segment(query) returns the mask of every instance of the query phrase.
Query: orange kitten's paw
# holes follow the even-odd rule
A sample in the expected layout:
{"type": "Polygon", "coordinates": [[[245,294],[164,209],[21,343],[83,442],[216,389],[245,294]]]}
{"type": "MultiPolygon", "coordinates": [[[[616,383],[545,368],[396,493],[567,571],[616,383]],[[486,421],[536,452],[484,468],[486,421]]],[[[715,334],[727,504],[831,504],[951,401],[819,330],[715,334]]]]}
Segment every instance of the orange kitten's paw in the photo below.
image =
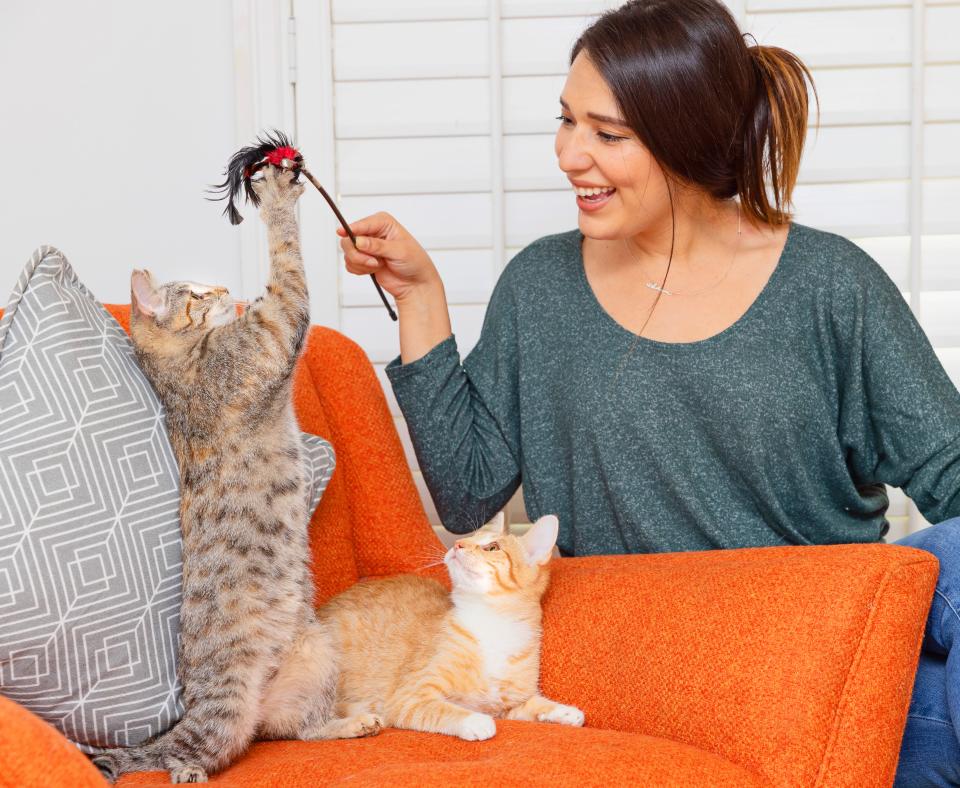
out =
{"type": "Polygon", "coordinates": [[[379,717],[371,714],[362,714],[350,719],[348,729],[353,733],[345,733],[344,738],[357,738],[378,735],[381,731],[383,726],[379,717]]]}
{"type": "Polygon", "coordinates": [[[480,713],[472,713],[462,721],[456,734],[459,738],[470,741],[477,741],[489,739],[495,735],[496,731],[496,725],[494,720],[491,716],[480,713]]]}
{"type": "Polygon", "coordinates": [[[537,715],[537,719],[542,722],[546,722],[576,726],[583,726],[585,719],[584,713],[579,709],[572,706],[560,704],[556,704],[553,708],[546,712],[542,712],[537,715]]]}

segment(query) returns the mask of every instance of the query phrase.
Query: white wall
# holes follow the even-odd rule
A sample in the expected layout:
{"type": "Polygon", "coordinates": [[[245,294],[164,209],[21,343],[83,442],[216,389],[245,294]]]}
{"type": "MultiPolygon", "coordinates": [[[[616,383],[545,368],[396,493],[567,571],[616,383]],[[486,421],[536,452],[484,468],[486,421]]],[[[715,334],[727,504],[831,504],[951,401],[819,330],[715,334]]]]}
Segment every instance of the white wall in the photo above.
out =
{"type": "Polygon", "coordinates": [[[4,161],[0,178],[0,303],[4,302],[34,248],[46,242],[58,246],[69,258],[83,281],[105,302],[128,302],[130,268],[146,265],[163,279],[188,278],[240,288],[239,233],[218,216],[220,208],[203,200],[205,187],[217,179],[236,144],[232,13],[230,0],[168,0],[164,3],[49,0],[9,0],[0,7],[0,146],[4,161]]]}

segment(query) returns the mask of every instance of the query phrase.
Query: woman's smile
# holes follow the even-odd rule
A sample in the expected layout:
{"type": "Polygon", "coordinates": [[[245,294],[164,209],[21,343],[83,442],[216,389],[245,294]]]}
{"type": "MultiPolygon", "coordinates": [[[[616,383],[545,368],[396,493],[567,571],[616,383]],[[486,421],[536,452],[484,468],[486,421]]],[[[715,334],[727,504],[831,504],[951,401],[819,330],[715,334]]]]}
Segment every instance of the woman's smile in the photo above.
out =
{"type": "Polygon", "coordinates": [[[573,187],[577,197],[577,204],[580,210],[590,212],[597,211],[607,205],[616,192],[616,188],[611,186],[601,187],[583,187],[573,182],[573,187]]]}

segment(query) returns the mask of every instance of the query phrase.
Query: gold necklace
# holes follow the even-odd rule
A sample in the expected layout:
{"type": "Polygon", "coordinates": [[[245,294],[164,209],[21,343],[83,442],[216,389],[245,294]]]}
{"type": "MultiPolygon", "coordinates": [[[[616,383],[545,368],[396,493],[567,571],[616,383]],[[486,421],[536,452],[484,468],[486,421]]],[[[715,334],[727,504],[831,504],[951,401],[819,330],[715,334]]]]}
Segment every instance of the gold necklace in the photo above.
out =
{"type": "MultiPolygon", "coordinates": [[[[692,296],[706,292],[720,285],[728,276],[734,264],[739,250],[741,237],[741,216],[739,203],[737,203],[737,241],[733,255],[722,277],[712,284],[699,290],[679,292],[666,289],[665,285],[669,274],[670,266],[669,262],[662,282],[648,281],[644,284],[648,288],[668,296],[692,296]]],[[[641,262],[631,252],[626,237],[624,243],[628,251],[637,263],[641,262]]]]}

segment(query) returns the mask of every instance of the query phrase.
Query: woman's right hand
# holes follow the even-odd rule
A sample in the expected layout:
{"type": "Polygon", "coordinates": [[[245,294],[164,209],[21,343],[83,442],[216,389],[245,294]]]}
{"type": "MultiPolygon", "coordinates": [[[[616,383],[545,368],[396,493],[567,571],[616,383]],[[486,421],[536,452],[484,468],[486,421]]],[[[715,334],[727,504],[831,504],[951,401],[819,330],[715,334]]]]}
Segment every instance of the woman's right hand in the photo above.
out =
{"type": "Polygon", "coordinates": [[[410,233],[391,215],[381,212],[355,222],[350,225],[357,239],[356,249],[343,228],[337,227],[345,257],[346,269],[356,275],[374,274],[381,287],[392,295],[400,304],[422,286],[430,286],[439,283],[439,275],[429,255],[410,233]]]}

